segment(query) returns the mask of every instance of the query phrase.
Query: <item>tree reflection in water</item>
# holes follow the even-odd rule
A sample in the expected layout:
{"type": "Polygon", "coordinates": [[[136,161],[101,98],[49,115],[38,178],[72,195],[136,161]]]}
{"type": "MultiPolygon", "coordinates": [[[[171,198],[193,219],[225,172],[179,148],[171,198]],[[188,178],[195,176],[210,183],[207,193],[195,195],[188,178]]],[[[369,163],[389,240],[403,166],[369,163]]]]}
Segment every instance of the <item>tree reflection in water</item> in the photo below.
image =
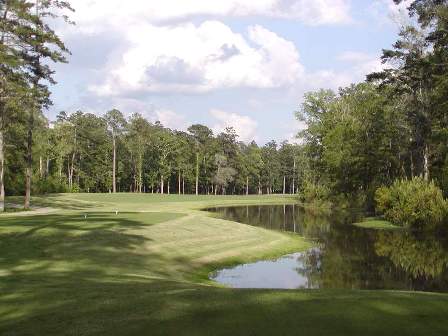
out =
{"type": "Polygon", "coordinates": [[[356,213],[324,213],[320,211],[291,205],[263,206],[232,207],[212,209],[225,218],[256,226],[261,226],[269,229],[294,232],[316,241],[317,247],[306,251],[297,258],[296,272],[307,278],[310,288],[394,289],[444,291],[448,290],[448,249],[446,235],[440,233],[417,233],[404,231],[382,231],[363,229],[350,225],[361,215],[356,213]]]}

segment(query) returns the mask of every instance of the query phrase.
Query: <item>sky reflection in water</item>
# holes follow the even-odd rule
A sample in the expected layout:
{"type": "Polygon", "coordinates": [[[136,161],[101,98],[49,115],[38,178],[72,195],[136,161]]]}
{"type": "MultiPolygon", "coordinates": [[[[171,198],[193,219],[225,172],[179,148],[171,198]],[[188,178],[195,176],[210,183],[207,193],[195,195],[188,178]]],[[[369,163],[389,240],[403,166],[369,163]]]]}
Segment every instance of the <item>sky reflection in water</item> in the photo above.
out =
{"type": "Polygon", "coordinates": [[[296,253],[273,260],[267,260],[242,265],[217,271],[210,277],[218,282],[234,288],[282,288],[286,289],[305,288],[393,289],[433,291],[448,291],[448,242],[441,233],[415,233],[398,230],[390,231],[369,230],[356,227],[350,224],[359,218],[359,214],[349,213],[324,213],[304,209],[298,206],[285,205],[283,206],[246,206],[209,209],[218,213],[221,217],[247,224],[264,227],[269,229],[294,232],[317,241],[318,248],[314,248],[302,253],[296,253]]]}

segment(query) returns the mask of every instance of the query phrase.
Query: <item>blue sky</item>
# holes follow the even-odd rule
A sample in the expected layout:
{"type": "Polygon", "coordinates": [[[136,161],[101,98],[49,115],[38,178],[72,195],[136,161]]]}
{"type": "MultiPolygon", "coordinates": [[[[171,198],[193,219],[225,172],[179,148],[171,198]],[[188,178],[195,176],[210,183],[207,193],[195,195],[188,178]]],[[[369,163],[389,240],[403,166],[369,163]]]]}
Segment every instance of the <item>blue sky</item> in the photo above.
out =
{"type": "Polygon", "coordinates": [[[56,28],[72,52],[70,63],[56,66],[58,84],[53,87],[53,106],[47,114],[52,120],[58,111],[65,110],[69,112],[80,110],[100,115],[113,108],[119,108],[127,117],[137,111],[152,121],[159,120],[167,127],[183,129],[194,123],[205,123],[217,133],[227,126],[233,126],[243,141],[256,140],[260,145],[272,139],[278,141],[291,140],[302,126],[294,119],[294,112],[298,107],[305,92],[322,88],[335,88],[363,80],[366,74],[381,68],[379,57],[382,48],[388,48],[396,40],[399,25],[405,18],[405,6],[396,7],[391,0],[168,0],[162,2],[154,0],[73,0],[75,26],[56,28]]]}

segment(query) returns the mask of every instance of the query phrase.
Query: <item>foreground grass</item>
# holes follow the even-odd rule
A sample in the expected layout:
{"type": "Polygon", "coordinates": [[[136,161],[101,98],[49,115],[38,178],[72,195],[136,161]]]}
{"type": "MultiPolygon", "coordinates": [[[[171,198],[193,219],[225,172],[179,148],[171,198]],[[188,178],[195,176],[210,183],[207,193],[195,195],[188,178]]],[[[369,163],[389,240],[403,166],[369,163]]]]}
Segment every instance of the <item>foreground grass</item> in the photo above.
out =
{"type": "Polygon", "coordinates": [[[378,217],[368,217],[366,218],[360,222],[354,223],[353,225],[363,228],[369,229],[386,230],[391,230],[402,229],[401,227],[397,226],[386,220],[382,219],[378,217]]]}
{"type": "Polygon", "coordinates": [[[439,335],[447,333],[448,296],[442,294],[383,291],[310,291],[248,290],[221,288],[207,280],[207,272],[214,267],[239,261],[246,261],[283,254],[307,248],[310,244],[298,236],[275,232],[210,217],[198,208],[226,204],[238,204],[292,202],[292,198],[274,197],[230,197],[160,196],[123,194],[115,195],[92,195],[83,194],[44,197],[33,200],[44,207],[59,207],[57,211],[37,215],[29,212],[20,217],[9,214],[0,216],[0,335],[291,335],[439,335]]]}

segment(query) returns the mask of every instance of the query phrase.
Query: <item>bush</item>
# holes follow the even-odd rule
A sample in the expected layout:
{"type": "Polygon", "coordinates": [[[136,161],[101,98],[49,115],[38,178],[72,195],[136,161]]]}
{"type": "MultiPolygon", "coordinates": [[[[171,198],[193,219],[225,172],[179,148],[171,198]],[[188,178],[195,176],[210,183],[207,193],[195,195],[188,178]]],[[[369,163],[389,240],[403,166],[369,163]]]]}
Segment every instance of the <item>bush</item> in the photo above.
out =
{"type": "Polygon", "coordinates": [[[442,222],[446,216],[448,207],[447,202],[443,197],[442,191],[432,182],[425,181],[423,178],[417,177],[410,180],[396,180],[391,187],[380,187],[375,193],[376,209],[383,214],[386,219],[397,225],[409,228],[433,228],[442,222]]]}
{"type": "Polygon", "coordinates": [[[303,190],[301,194],[301,200],[305,203],[312,206],[319,207],[331,207],[331,202],[329,201],[330,193],[330,189],[324,184],[308,180],[305,180],[303,184],[303,190]]]}
{"type": "Polygon", "coordinates": [[[62,181],[58,178],[50,176],[44,179],[40,179],[37,175],[33,180],[32,187],[32,194],[41,194],[62,193],[70,191],[68,187],[65,182],[66,181],[62,181]]]}

